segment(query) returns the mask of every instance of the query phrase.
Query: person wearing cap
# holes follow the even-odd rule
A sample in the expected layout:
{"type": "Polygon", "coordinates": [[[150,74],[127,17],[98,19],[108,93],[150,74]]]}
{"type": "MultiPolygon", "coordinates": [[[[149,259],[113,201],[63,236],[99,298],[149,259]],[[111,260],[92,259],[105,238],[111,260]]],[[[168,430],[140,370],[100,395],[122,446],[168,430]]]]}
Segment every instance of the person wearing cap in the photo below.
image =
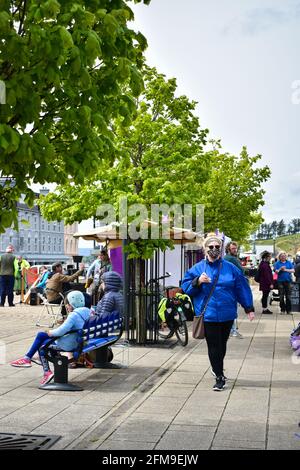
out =
{"type": "Polygon", "coordinates": [[[273,275],[271,267],[270,268],[271,253],[267,251],[261,252],[261,261],[258,268],[259,289],[262,293],[261,304],[262,302],[262,314],[271,314],[274,313],[267,308],[268,304],[268,299],[270,291],[273,287],[273,275]]]}
{"type": "Polygon", "coordinates": [[[13,253],[15,248],[11,245],[8,245],[6,249],[6,253],[0,256],[0,289],[1,295],[0,306],[4,308],[6,297],[8,298],[8,302],[10,307],[14,307],[14,290],[15,274],[18,269],[18,263],[17,259],[13,253]]]}
{"type": "Polygon", "coordinates": [[[90,316],[90,309],[85,307],[85,298],[82,292],[78,291],[70,291],[65,298],[66,309],[68,312],[68,316],[65,322],[60,326],[58,328],[38,333],[32,345],[27,353],[23,357],[10,363],[14,367],[20,367],[27,368],[32,366],[32,358],[36,352],[38,352],[44,373],[41,382],[41,386],[51,381],[54,375],[50,369],[49,364],[45,356],[45,352],[43,348],[48,344],[50,338],[57,337],[57,340],[53,343],[60,349],[67,352],[73,351],[77,346],[77,337],[76,333],[71,333],[66,335],[69,331],[80,330],[83,326],[90,316]]]}
{"type": "Polygon", "coordinates": [[[107,250],[104,248],[102,248],[99,254],[97,259],[92,263],[87,272],[86,281],[86,285],[88,287],[89,279],[93,279],[93,282],[91,286],[91,292],[90,292],[94,302],[94,306],[98,301],[99,293],[104,293],[100,288],[100,292],[99,289],[101,282],[102,277],[105,272],[112,271],[112,266],[107,250]]]}
{"type": "Polygon", "coordinates": [[[291,311],[291,291],[292,273],[294,273],[294,266],[292,262],[287,259],[287,255],[285,251],[281,251],[278,255],[278,261],[274,265],[275,272],[278,274],[278,284],[280,300],[280,305],[281,313],[285,312],[290,315],[291,311]]]}
{"type": "Polygon", "coordinates": [[[234,320],[237,318],[237,304],[240,303],[247,314],[250,321],[255,319],[252,293],[247,280],[241,271],[236,266],[229,262],[221,259],[222,247],[222,239],[214,234],[208,234],[204,240],[205,259],[196,264],[189,270],[185,274],[181,287],[186,294],[193,298],[195,316],[204,315],[204,328],[212,374],[215,376],[216,380],[213,390],[220,391],[225,387],[226,381],[224,374],[224,360],[226,352],[226,346],[234,320]]]}
{"type": "MultiPolygon", "coordinates": [[[[233,241],[229,241],[231,242],[228,242],[225,248],[225,253],[224,259],[229,262],[233,264],[244,273],[243,267],[242,266],[238,258],[238,246],[237,242],[233,241]]],[[[242,337],[238,331],[238,328],[237,319],[235,319],[231,330],[230,335],[234,337],[242,338],[242,337]]]]}
{"type": "Polygon", "coordinates": [[[77,272],[70,276],[63,274],[62,263],[58,262],[53,264],[52,269],[52,273],[50,273],[46,282],[46,287],[45,291],[47,299],[50,303],[55,303],[60,304],[62,298],[60,294],[64,292],[64,288],[63,284],[71,282],[84,272],[84,264],[82,263],[78,266],[81,268],[77,272]]]}

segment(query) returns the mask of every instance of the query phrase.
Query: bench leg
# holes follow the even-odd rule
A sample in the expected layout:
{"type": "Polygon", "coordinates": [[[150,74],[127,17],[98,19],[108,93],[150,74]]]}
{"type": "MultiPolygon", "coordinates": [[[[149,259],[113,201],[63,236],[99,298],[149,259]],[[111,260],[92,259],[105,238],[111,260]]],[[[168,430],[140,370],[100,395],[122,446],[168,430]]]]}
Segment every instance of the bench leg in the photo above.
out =
{"type": "Polygon", "coordinates": [[[93,367],[95,368],[108,369],[117,369],[121,368],[119,365],[113,364],[108,361],[108,346],[97,349],[95,352],[96,358],[95,356],[95,360],[93,363],[93,367]]]}
{"type": "Polygon", "coordinates": [[[68,358],[64,356],[58,356],[53,359],[54,369],[54,383],[49,383],[45,385],[41,385],[39,388],[44,390],[65,391],[82,391],[83,389],[75,385],[68,383],[68,358]]]}

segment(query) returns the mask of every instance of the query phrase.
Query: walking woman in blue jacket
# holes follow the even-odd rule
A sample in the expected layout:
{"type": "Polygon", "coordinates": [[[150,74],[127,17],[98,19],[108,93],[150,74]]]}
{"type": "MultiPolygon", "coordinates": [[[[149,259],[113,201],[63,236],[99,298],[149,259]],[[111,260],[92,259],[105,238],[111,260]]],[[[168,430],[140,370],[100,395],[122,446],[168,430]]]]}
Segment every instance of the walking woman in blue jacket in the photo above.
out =
{"type": "Polygon", "coordinates": [[[237,304],[240,303],[248,315],[250,322],[255,318],[252,293],[247,280],[239,269],[231,263],[221,258],[222,246],[222,239],[214,234],[208,234],[204,241],[205,259],[196,264],[186,273],[182,283],[182,288],[184,292],[193,298],[195,315],[198,316],[204,313],[204,318],[205,336],[208,348],[208,353],[213,375],[217,378],[213,390],[218,391],[222,390],[225,385],[224,368],[223,364],[226,352],[226,347],[233,321],[237,318],[237,304]]]}

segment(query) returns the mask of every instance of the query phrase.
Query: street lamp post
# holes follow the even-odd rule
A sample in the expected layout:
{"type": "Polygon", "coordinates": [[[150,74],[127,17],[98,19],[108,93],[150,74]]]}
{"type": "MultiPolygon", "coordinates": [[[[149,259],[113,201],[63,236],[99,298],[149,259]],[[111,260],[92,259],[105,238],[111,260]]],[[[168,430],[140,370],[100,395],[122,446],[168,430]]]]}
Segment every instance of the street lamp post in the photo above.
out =
{"type": "Polygon", "coordinates": [[[274,258],[276,255],[276,251],[275,253],[276,246],[276,242],[275,244],[276,240],[276,238],[277,237],[273,236],[273,250],[274,258]]]}

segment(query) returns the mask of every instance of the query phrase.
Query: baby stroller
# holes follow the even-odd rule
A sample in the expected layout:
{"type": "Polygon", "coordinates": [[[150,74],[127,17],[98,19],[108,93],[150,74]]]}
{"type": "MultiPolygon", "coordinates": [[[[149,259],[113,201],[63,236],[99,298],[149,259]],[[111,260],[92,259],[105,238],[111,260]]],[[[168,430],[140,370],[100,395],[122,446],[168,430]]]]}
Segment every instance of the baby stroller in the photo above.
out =
{"type": "Polygon", "coordinates": [[[269,303],[271,306],[273,302],[279,302],[280,300],[278,284],[277,277],[279,276],[275,273],[274,272],[273,279],[273,288],[270,293],[269,302],[269,303]]]}

